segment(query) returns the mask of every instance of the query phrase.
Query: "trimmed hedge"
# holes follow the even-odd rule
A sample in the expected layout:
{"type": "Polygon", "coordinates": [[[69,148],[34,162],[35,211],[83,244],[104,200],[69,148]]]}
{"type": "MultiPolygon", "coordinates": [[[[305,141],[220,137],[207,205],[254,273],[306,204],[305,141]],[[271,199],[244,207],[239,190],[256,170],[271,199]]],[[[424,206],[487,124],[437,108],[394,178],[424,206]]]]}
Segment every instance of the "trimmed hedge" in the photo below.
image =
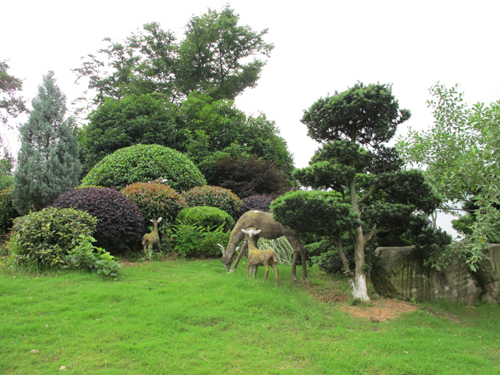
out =
{"type": "Polygon", "coordinates": [[[166,181],[174,190],[179,191],[187,190],[195,186],[205,185],[206,181],[200,171],[188,157],[177,151],[160,145],[137,145],[116,150],[113,154],[107,156],[92,168],[82,181],[82,185],[97,185],[107,187],[114,187],[119,190],[128,185],[139,182],[146,182],[159,179],[166,179],[166,181]]]}
{"type": "Polygon", "coordinates": [[[204,206],[216,207],[228,213],[235,220],[239,217],[242,204],[241,200],[233,193],[230,190],[214,186],[198,186],[182,193],[182,195],[189,207],[204,206]]]}
{"type": "Polygon", "coordinates": [[[138,206],[147,224],[148,224],[150,219],[157,219],[158,217],[162,217],[164,221],[171,222],[175,219],[181,210],[187,206],[183,197],[169,186],[158,183],[144,183],[140,182],[129,185],[122,189],[122,193],[134,201],[138,206]]]}
{"type": "Polygon", "coordinates": [[[178,216],[179,220],[186,224],[198,224],[206,228],[210,228],[214,229],[223,226],[223,230],[226,232],[231,230],[235,223],[234,219],[226,212],[215,207],[201,206],[191,207],[182,209],[178,216]]]}
{"type": "Polygon", "coordinates": [[[82,188],[69,191],[59,196],[51,206],[61,208],[66,208],[73,207],[86,212],[99,219],[96,229],[93,235],[97,241],[95,246],[102,247],[114,255],[123,253],[129,251],[140,251],[142,235],[145,233],[144,219],[136,203],[122,193],[113,189],[105,188],[82,188]]]}

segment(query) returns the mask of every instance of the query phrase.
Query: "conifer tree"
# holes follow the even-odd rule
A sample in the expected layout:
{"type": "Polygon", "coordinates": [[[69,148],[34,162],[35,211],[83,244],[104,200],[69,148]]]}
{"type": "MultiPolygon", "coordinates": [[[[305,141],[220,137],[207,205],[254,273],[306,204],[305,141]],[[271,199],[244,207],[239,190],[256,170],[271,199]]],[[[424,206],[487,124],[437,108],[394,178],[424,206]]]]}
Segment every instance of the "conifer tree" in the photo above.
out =
{"type": "Polygon", "coordinates": [[[21,136],[21,146],[18,156],[18,163],[14,178],[13,204],[22,215],[33,209],[39,210],[47,206],[58,196],[62,193],[77,185],[81,169],[79,160],[77,139],[74,133],[74,124],[71,118],[64,120],[66,109],[66,98],[55,83],[54,73],[51,71],[43,77],[43,82],[38,90],[38,94],[32,101],[33,109],[30,114],[29,121],[20,128],[21,136]]]}

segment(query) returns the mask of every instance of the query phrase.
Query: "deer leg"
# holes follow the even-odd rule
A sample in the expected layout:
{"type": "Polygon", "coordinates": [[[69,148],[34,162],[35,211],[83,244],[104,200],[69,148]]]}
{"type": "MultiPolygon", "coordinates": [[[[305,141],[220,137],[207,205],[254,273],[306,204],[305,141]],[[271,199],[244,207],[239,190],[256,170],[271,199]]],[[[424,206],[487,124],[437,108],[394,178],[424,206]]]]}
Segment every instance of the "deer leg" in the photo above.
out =
{"type": "Polygon", "coordinates": [[[249,275],[249,271],[250,263],[248,263],[245,269],[246,271],[246,276],[248,279],[249,275]]]}
{"type": "Polygon", "coordinates": [[[298,252],[294,251],[293,255],[292,266],[291,275],[293,279],[296,279],[296,265],[298,257],[298,252]]]}
{"type": "Polygon", "coordinates": [[[308,281],[307,274],[307,266],[306,261],[307,255],[306,250],[307,249],[303,248],[301,250],[301,256],[303,272],[303,280],[308,281]]]}
{"type": "Polygon", "coordinates": [[[251,267],[253,267],[254,280],[256,278],[258,267],[259,266],[255,265],[251,267]]]}
{"type": "Polygon", "coordinates": [[[246,238],[245,240],[240,251],[240,252],[237,257],[229,272],[234,272],[237,267],[239,262],[243,256],[248,245],[248,241],[246,238]]]}
{"type": "Polygon", "coordinates": [[[269,271],[269,265],[267,261],[264,265],[265,267],[265,273],[263,282],[265,282],[267,278],[269,271]]]}
{"type": "Polygon", "coordinates": [[[276,285],[279,285],[279,275],[277,266],[275,262],[273,260],[272,266],[274,270],[275,274],[276,285]]]}
{"type": "Polygon", "coordinates": [[[161,254],[161,247],[159,238],[158,239],[157,244],[158,250],[158,254],[160,260],[161,254]]]}

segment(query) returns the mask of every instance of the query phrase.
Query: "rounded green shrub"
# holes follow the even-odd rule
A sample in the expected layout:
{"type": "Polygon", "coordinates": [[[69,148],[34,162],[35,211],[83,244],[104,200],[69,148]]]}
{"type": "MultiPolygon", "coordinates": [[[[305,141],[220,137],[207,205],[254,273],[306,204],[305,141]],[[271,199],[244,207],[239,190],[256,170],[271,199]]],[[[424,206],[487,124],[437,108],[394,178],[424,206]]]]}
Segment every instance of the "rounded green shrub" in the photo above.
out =
{"type": "Polygon", "coordinates": [[[182,209],[178,216],[179,220],[186,224],[198,224],[206,228],[210,228],[214,229],[222,226],[224,231],[226,232],[231,230],[235,223],[234,219],[226,212],[215,207],[201,206],[191,207],[182,209]]]}
{"type": "Polygon", "coordinates": [[[129,185],[122,189],[122,193],[134,201],[138,206],[147,224],[150,219],[157,219],[158,217],[162,217],[164,221],[172,222],[183,208],[187,207],[183,197],[172,188],[166,185],[158,183],[144,183],[140,182],[129,185]]]}
{"type": "Polygon", "coordinates": [[[176,191],[184,191],[196,186],[205,185],[206,181],[200,171],[188,157],[177,151],[160,145],[137,145],[116,150],[113,154],[107,156],[92,168],[82,181],[82,185],[97,185],[107,187],[114,187],[119,190],[128,185],[138,182],[146,182],[159,179],[163,179],[165,183],[169,185],[176,191]]]}
{"type": "Polygon", "coordinates": [[[12,196],[13,186],[10,186],[0,191],[0,234],[5,234],[9,232],[13,225],[13,220],[20,215],[13,205],[12,200],[12,196]]]}
{"type": "Polygon", "coordinates": [[[96,245],[105,249],[114,255],[121,254],[130,251],[141,251],[141,238],[145,232],[144,219],[136,203],[122,193],[113,189],[105,188],[82,188],[69,191],[61,195],[53,202],[52,207],[65,208],[73,207],[87,212],[99,220],[93,236],[97,240],[96,245]]]}
{"type": "Polygon", "coordinates": [[[242,201],[233,193],[230,190],[214,186],[198,186],[182,193],[182,195],[189,207],[204,206],[216,207],[228,213],[233,219],[237,219],[240,214],[240,209],[242,205],[242,201]]]}
{"type": "Polygon", "coordinates": [[[74,249],[79,243],[81,236],[90,236],[96,227],[97,219],[88,213],[72,208],[66,208],[62,209],[53,207],[49,207],[37,212],[31,213],[25,216],[19,217],[14,220],[13,235],[9,242],[9,249],[13,249],[14,262],[20,265],[31,265],[33,264],[42,268],[49,268],[64,265],[66,256],[70,250],[74,249]]]}

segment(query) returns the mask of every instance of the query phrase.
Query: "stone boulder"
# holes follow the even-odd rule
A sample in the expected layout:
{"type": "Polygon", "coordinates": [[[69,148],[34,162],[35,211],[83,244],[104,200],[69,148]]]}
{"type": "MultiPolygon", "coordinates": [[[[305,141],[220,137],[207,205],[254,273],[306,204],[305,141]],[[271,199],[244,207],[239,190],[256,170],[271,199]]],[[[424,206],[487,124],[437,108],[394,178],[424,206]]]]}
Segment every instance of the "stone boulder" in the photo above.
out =
{"type": "Polygon", "coordinates": [[[440,271],[424,265],[424,260],[428,255],[427,251],[413,247],[380,247],[376,249],[375,254],[377,258],[370,273],[371,281],[377,293],[391,297],[406,300],[413,298],[417,300],[431,300],[441,299],[459,303],[471,304],[477,301],[500,303],[500,244],[491,244],[485,253],[477,272],[473,272],[463,259],[457,257],[456,261],[440,271]]]}

